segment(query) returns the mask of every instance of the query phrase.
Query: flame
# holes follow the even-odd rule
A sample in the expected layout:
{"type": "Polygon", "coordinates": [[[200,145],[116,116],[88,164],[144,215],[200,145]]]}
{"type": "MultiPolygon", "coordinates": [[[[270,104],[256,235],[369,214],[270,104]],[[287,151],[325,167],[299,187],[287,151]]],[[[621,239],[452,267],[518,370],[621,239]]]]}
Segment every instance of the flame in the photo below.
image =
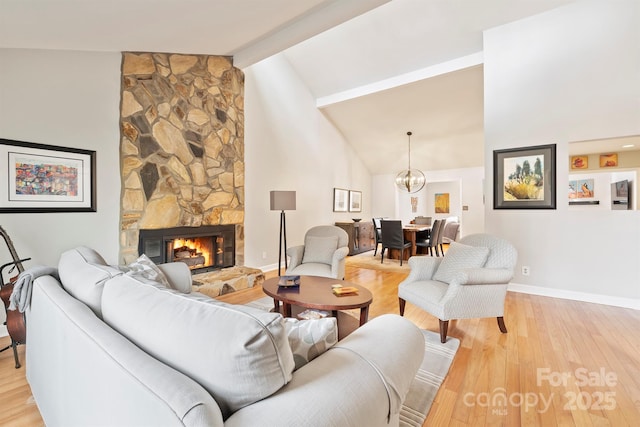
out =
{"type": "Polygon", "coordinates": [[[180,248],[185,247],[189,248],[192,253],[192,256],[203,256],[205,260],[204,265],[208,266],[212,264],[211,260],[212,256],[211,251],[212,251],[210,238],[179,238],[174,240],[173,248],[174,250],[180,248]]]}

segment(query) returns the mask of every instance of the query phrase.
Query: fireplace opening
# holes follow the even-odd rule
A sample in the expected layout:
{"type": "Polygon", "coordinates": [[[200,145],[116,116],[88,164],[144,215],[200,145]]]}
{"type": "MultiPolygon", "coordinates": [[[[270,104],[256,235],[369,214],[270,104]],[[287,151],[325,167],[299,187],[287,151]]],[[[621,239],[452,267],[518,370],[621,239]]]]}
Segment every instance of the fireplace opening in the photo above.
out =
{"type": "Polygon", "coordinates": [[[235,225],[221,225],[219,226],[184,227],[148,230],[140,230],[138,253],[145,254],[157,264],[169,262],[182,262],[188,265],[193,274],[235,266],[235,225]]]}

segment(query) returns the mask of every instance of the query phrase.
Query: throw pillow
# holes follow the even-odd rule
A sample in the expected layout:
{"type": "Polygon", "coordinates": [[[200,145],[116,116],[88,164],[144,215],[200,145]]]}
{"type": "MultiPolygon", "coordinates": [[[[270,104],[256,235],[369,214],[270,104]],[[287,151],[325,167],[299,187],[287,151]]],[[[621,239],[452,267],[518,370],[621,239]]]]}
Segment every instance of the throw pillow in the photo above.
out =
{"type": "Polygon", "coordinates": [[[157,282],[170,289],[170,285],[166,276],[150,258],[143,253],[137,260],[129,264],[130,265],[120,267],[123,272],[144,282],[157,282]]]}
{"type": "Polygon", "coordinates": [[[316,236],[305,236],[305,248],[302,263],[322,263],[331,265],[334,252],[336,251],[338,243],[338,236],[328,236],[324,237],[316,236]]]}
{"type": "Polygon", "coordinates": [[[470,246],[454,242],[452,242],[432,279],[446,283],[450,283],[458,271],[468,268],[478,268],[483,266],[487,259],[489,252],[489,248],[483,247],[470,246]]]}
{"type": "Polygon", "coordinates": [[[326,318],[307,320],[300,320],[292,318],[284,318],[284,325],[293,354],[295,365],[295,370],[300,368],[324,352],[337,343],[338,339],[337,319],[331,316],[326,318]]]}

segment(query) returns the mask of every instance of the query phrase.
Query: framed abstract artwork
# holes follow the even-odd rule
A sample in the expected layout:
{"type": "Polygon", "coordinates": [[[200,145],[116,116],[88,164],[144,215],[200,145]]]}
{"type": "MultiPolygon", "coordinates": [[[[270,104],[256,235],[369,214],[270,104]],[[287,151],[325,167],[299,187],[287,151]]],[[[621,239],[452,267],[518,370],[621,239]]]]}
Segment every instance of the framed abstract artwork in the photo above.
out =
{"type": "Polygon", "coordinates": [[[494,209],[556,209],[556,144],[536,146],[499,150],[495,150],[493,154],[494,182],[494,209]]]}
{"type": "Polygon", "coordinates": [[[85,212],[96,212],[96,152],[94,151],[10,140],[0,138],[0,175],[5,185],[0,185],[0,213],[85,212]]]}

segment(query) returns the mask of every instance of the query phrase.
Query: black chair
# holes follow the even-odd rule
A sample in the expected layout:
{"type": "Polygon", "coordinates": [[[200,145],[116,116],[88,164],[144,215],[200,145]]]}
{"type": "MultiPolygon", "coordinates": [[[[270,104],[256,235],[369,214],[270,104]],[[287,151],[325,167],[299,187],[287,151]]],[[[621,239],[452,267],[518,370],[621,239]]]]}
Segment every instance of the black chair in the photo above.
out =
{"type": "Polygon", "coordinates": [[[382,218],[372,218],[372,220],[374,227],[375,243],[374,256],[376,256],[378,247],[378,245],[382,243],[381,234],[381,226],[380,221],[381,223],[382,218]]]}
{"type": "Polygon", "coordinates": [[[412,245],[410,241],[405,241],[402,226],[402,222],[399,220],[381,220],[381,237],[382,241],[381,262],[383,264],[385,248],[401,250],[400,265],[402,265],[405,249],[410,249],[412,245]]]}
{"type": "MultiPolygon", "coordinates": [[[[430,232],[420,232],[416,233],[416,247],[425,247],[429,255],[433,256],[432,246],[434,247],[438,239],[438,233],[441,224],[445,221],[436,219],[433,223],[430,232]]],[[[437,247],[436,249],[436,256],[437,254],[437,247]]]]}

